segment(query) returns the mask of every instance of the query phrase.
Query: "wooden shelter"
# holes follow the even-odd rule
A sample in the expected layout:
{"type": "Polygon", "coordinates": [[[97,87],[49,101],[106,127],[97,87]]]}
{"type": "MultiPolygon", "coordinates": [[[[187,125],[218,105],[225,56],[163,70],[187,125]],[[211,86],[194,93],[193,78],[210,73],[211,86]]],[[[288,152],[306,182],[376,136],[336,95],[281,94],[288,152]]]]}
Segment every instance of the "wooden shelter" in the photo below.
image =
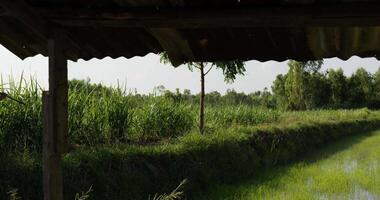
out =
{"type": "Polygon", "coordinates": [[[260,61],[293,59],[308,60],[335,57],[346,59],[354,55],[365,57],[376,57],[380,52],[380,2],[375,0],[0,0],[0,43],[22,59],[39,54],[49,56],[49,93],[45,93],[44,120],[44,187],[45,200],[63,200],[62,185],[61,158],[65,150],[68,118],[67,103],[67,60],[102,58],[109,56],[113,58],[122,56],[127,58],[166,51],[174,66],[190,61],[216,61],[236,59],[245,60],[255,59],[260,61]]]}

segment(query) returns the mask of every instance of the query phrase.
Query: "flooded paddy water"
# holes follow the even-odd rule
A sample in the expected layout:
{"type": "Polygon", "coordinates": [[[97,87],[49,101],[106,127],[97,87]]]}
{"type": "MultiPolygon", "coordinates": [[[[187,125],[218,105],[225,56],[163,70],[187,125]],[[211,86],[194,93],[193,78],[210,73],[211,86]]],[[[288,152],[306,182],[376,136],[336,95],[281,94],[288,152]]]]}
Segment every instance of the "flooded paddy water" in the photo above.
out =
{"type": "Polygon", "coordinates": [[[266,170],[250,180],[238,184],[228,185],[220,185],[212,186],[208,193],[199,195],[196,199],[221,200],[242,200],[265,199],[292,200],[296,199],[337,200],[341,199],[360,200],[375,200],[380,199],[380,130],[366,134],[352,136],[330,144],[323,147],[319,150],[309,154],[298,161],[288,166],[282,166],[266,170]]]}

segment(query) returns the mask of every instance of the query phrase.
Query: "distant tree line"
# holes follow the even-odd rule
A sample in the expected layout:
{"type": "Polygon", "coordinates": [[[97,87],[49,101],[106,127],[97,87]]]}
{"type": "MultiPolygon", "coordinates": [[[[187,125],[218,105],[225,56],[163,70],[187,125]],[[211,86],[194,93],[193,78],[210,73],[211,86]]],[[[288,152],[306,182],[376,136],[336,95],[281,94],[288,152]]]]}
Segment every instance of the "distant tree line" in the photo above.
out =
{"type": "MultiPolygon", "coordinates": [[[[247,105],[257,107],[276,108],[276,103],[273,96],[270,91],[266,88],[262,91],[257,91],[253,93],[247,94],[242,92],[238,92],[233,89],[228,89],[225,94],[222,94],[217,91],[210,92],[205,94],[205,101],[207,105],[212,106],[242,105],[247,105]]],[[[199,104],[199,98],[201,94],[192,94],[190,90],[186,89],[182,92],[178,89],[173,92],[169,90],[166,90],[164,86],[156,87],[154,92],[156,96],[163,96],[176,102],[181,103],[189,103],[195,105],[199,104]]]]}
{"type": "Polygon", "coordinates": [[[316,61],[302,62],[290,61],[288,74],[282,75],[278,75],[272,86],[273,96],[276,102],[276,107],[280,109],[289,110],[303,110],[319,108],[357,108],[361,107],[380,108],[380,69],[374,74],[367,72],[364,68],[360,68],[349,77],[345,76],[341,68],[334,70],[333,68],[321,73],[320,69],[323,63],[322,61],[316,61]]]}
{"type": "MultiPolygon", "coordinates": [[[[330,69],[326,71],[320,71],[324,61],[318,61],[298,62],[292,60],[288,62],[289,70],[287,74],[278,75],[273,83],[270,92],[266,87],[263,91],[259,91],[247,94],[230,89],[223,95],[216,91],[205,94],[205,100],[206,104],[212,106],[235,105],[248,105],[258,107],[263,107],[272,109],[291,110],[303,110],[323,108],[358,108],[363,107],[376,108],[380,108],[380,69],[374,74],[367,72],[364,68],[360,68],[349,77],[345,76],[342,69],[330,69]]],[[[160,94],[177,102],[186,103],[190,103],[195,105],[199,103],[199,94],[191,94],[190,90],[184,90],[182,93],[178,88],[174,93],[161,86],[155,88],[160,94]]]]}

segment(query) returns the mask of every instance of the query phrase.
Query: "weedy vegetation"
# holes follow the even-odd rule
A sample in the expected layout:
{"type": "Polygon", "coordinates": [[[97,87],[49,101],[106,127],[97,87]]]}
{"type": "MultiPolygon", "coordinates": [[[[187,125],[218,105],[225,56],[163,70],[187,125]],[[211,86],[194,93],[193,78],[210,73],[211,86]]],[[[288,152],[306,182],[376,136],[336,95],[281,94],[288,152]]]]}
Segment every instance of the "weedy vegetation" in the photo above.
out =
{"type": "MultiPolygon", "coordinates": [[[[112,88],[94,84],[85,81],[71,80],[69,86],[69,141],[74,146],[113,145],[117,144],[155,142],[165,139],[173,138],[193,132],[197,132],[196,124],[198,120],[197,105],[178,102],[163,96],[148,95],[144,96],[128,93],[122,88],[112,88]]],[[[6,92],[24,102],[25,106],[13,101],[0,101],[0,135],[1,149],[9,151],[22,151],[41,152],[41,134],[42,130],[41,115],[41,95],[42,91],[36,80],[32,78],[28,79],[21,77],[20,81],[11,78],[9,83],[1,83],[0,91],[6,92]]],[[[207,121],[211,130],[222,127],[228,127],[232,125],[253,125],[273,122],[277,120],[280,114],[276,111],[268,110],[246,106],[232,106],[226,107],[216,106],[206,108],[207,121]]]]}
{"type": "Polygon", "coordinates": [[[183,189],[183,188],[187,181],[185,178],[170,194],[164,194],[160,195],[156,194],[151,200],[181,200],[184,194],[183,189]]]}
{"type": "MultiPolygon", "coordinates": [[[[182,188],[184,181],[174,191],[170,192],[181,180],[187,179],[186,190],[186,199],[194,198],[197,191],[204,191],[213,184],[224,184],[243,180],[249,177],[255,178],[259,170],[292,162],[305,152],[321,147],[340,138],[375,129],[380,127],[380,111],[366,109],[344,110],[283,111],[241,104],[220,105],[216,104],[207,106],[205,112],[206,126],[201,136],[197,125],[199,105],[163,95],[142,95],[128,92],[121,87],[113,88],[78,80],[72,80],[69,84],[69,135],[70,151],[64,157],[65,199],[103,199],[120,200],[131,199],[136,200],[149,198],[148,194],[170,194],[153,196],[153,200],[163,200],[185,198],[182,188]],[[80,195],[76,195],[79,191],[88,191],[80,195]],[[96,190],[87,189],[92,185],[96,190]]],[[[41,106],[41,89],[34,78],[26,79],[22,76],[19,82],[11,78],[9,83],[1,82],[0,92],[5,92],[26,105],[10,100],[0,101],[0,183],[0,194],[6,195],[10,186],[18,188],[13,198],[32,199],[42,199],[41,155],[42,141],[41,106]]]]}

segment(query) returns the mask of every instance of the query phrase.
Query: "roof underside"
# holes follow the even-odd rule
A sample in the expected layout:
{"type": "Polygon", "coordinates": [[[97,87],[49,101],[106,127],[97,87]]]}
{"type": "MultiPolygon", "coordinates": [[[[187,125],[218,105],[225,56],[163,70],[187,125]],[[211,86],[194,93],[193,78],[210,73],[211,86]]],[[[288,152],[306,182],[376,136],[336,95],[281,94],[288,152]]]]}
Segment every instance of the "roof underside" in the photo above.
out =
{"type": "Polygon", "coordinates": [[[354,55],[369,57],[380,55],[380,18],[378,1],[372,0],[54,0],[13,0],[0,3],[0,43],[21,58],[42,54],[47,56],[47,41],[53,27],[61,30],[67,40],[66,56],[71,60],[111,57],[126,57],[141,56],[151,53],[167,52],[173,63],[177,65],[189,61],[215,61],[239,59],[244,60],[256,59],[261,61],[294,59],[299,60],[311,60],[332,57],[346,59],[354,55]]]}

